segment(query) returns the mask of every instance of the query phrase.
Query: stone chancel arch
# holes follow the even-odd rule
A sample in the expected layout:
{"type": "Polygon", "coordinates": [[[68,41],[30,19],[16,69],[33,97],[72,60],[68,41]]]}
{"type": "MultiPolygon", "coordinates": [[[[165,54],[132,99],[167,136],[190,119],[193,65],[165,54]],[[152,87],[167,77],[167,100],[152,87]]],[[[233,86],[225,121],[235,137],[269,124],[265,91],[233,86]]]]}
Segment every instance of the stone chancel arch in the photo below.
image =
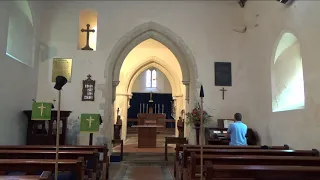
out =
{"type": "Polygon", "coordinates": [[[190,81],[192,76],[195,80],[198,76],[196,64],[194,58],[186,44],[174,33],[169,29],[157,23],[153,22],[149,22],[138,26],[129,32],[124,36],[120,40],[115,46],[112,50],[108,58],[107,63],[110,63],[111,66],[107,65],[112,73],[113,81],[119,81],[119,75],[122,64],[126,57],[132,49],[142,42],[150,38],[155,40],[161,43],[167,47],[171,50],[178,60],[182,70],[183,74],[183,81],[190,81]]]}
{"type": "MultiPolygon", "coordinates": [[[[148,39],[153,39],[159,42],[168,48],[174,55],[178,61],[181,68],[182,78],[179,80],[181,84],[185,85],[184,92],[180,92],[185,95],[180,99],[184,101],[187,100],[188,103],[185,103],[185,110],[189,112],[189,107],[193,107],[193,98],[195,98],[195,87],[197,76],[197,69],[196,64],[194,58],[186,44],[182,41],[180,37],[167,28],[159,24],[153,22],[149,22],[138,26],[130,31],[120,39],[118,43],[114,47],[111,52],[107,60],[105,72],[106,81],[106,85],[104,97],[106,102],[104,112],[105,116],[104,127],[105,131],[108,135],[106,136],[111,136],[113,130],[111,126],[107,126],[106,124],[112,124],[114,119],[114,115],[116,110],[113,103],[116,97],[116,90],[121,80],[120,77],[120,71],[124,61],[128,54],[139,44],[144,41],[148,39]]],[[[126,92],[123,96],[129,96],[126,92]]]]}

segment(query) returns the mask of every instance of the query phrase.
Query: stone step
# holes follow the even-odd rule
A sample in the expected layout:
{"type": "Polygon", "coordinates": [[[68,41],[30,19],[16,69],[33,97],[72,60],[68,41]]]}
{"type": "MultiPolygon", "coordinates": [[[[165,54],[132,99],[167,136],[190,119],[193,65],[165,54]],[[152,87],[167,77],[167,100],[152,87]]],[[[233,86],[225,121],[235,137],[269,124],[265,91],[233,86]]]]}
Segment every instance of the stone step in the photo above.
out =
{"type": "MultiPolygon", "coordinates": [[[[164,161],[164,154],[162,153],[125,153],[123,157],[123,161],[145,163],[153,162],[162,163],[166,163],[167,161],[164,161]]],[[[168,162],[173,162],[174,160],[174,155],[175,154],[171,153],[169,155],[168,153],[168,162]]],[[[113,153],[113,155],[121,155],[118,153],[113,153]]]]}

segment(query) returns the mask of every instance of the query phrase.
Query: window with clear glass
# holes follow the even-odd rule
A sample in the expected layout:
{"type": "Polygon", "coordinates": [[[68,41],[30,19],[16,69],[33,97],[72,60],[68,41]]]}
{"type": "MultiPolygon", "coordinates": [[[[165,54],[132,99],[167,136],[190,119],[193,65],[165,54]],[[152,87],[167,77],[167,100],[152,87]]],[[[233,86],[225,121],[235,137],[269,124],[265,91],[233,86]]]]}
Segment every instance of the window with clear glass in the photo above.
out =
{"type": "Polygon", "coordinates": [[[149,88],[151,87],[151,79],[152,75],[151,77],[151,72],[152,71],[148,70],[146,72],[146,87],[149,88]]]}
{"type": "Polygon", "coordinates": [[[156,70],[152,70],[152,82],[151,86],[154,88],[157,87],[157,81],[156,76],[157,78],[156,70]]]}
{"type": "Polygon", "coordinates": [[[146,87],[149,88],[156,88],[157,86],[157,74],[156,70],[152,70],[148,69],[146,72],[146,87]]]}

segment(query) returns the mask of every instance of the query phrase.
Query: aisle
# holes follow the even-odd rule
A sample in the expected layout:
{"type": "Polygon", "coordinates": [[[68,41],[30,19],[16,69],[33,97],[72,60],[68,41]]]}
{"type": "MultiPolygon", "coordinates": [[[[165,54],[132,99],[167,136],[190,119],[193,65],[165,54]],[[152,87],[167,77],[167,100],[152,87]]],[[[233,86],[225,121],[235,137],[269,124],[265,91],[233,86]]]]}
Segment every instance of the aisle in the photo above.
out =
{"type": "Polygon", "coordinates": [[[171,165],[167,165],[164,163],[156,163],[158,162],[143,163],[125,162],[121,163],[121,164],[119,169],[113,178],[113,180],[174,180],[173,175],[172,177],[173,170],[173,166],[171,165]]]}
{"type": "MultiPolygon", "coordinates": [[[[138,135],[136,134],[129,134],[124,144],[124,153],[144,152],[145,152],[164,153],[165,139],[165,137],[171,137],[175,135],[165,134],[158,134],[157,137],[157,147],[155,148],[138,148],[138,135]]],[[[174,153],[175,151],[174,152],[175,145],[170,144],[169,146],[168,144],[168,153],[174,153]]],[[[119,152],[120,150],[120,145],[118,145],[113,148],[113,152],[119,152]]]]}

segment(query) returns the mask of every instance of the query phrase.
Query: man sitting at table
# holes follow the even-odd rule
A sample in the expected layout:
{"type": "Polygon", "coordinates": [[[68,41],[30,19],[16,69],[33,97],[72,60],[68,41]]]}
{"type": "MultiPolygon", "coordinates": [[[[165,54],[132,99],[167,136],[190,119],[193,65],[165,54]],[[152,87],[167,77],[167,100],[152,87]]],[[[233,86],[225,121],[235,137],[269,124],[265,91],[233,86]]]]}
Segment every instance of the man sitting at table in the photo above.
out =
{"type": "Polygon", "coordinates": [[[227,133],[227,137],[230,137],[230,141],[229,145],[234,146],[247,146],[247,141],[246,137],[247,129],[247,125],[245,125],[242,121],[242,115],[239,113],[234,114],[235,122],[229,125],[227,133]]]}

